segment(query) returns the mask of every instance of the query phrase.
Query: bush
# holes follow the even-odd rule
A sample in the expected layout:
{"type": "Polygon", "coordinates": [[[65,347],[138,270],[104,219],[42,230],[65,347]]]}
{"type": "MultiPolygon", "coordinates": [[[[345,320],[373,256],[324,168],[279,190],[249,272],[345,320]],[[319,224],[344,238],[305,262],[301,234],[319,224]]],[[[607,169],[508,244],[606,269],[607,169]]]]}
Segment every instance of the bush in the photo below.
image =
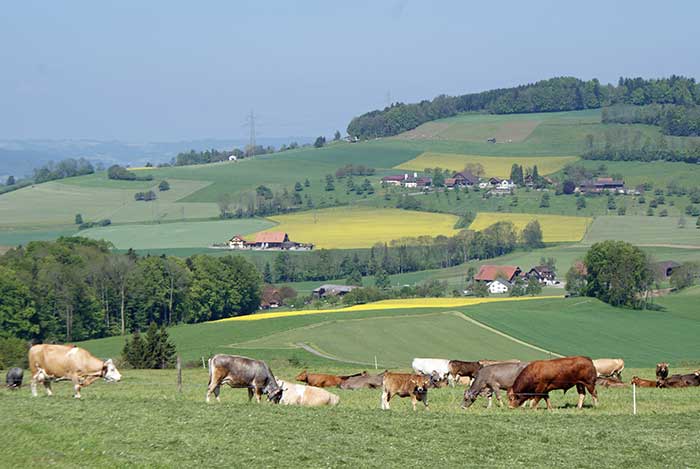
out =
{"type": "Polygon", "coordinates": [[[170,189],[170,187],[169,183],[165,180],[161,181],[158,187],[159,187],[159,191],[166,191],[170,189]]]}
{"type": "Polygon", "coordinates": [[[23,368],[27,368],[28,364],[27,359],[28,347],[28,343],[22,339],[14,338],[0,338],[0,369],[6,370],[6,369],[17,366],[23,368]]]}
{"type": "Polygon", "coordinates": [[[165,326],[158,327],[155,322],[152,322],[149,327],[144,340],[138,331],[134,332],[131,342],[127,337],[122,353],[122,359],[126,363],[134,368],[149,369],[159,369],[172,368],[175,362],[176,352],[175,346],[171,343],[165,326]]]}
{"type": "Polygon", "coordinates": [[[132,172],[129,171],[125,168],[119,165],[113,165],[108,168],[107,174],[109,179],[119,180],[142,181],[148,181],[153,180],[153,175],[138,176],[132,172]]]}

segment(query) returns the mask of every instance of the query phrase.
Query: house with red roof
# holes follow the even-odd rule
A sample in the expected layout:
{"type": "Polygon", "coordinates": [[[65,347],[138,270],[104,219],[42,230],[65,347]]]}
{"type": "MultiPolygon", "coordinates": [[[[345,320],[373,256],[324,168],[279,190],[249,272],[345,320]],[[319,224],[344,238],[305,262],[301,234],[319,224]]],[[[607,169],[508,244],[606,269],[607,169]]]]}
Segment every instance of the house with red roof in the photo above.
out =
{"type": "Polygon", "coordinates": [[[270,250],[313,250],[313,244],[307,243],[299,243],[291,241],[287,233],[283,232],[257,232],[253,241],[246,241],[241,235],[236,235],[229,240],[229,248],[235,249],[270,250]]]}
{"type": "Polygon", "coordinates": [[[487,283],[490,293],[496,294],[499,293],[505,293],[510,290],[514,281],[522,274],[522,270],[517,266],[487,265],[489,264],[480,266],[479,272],[475,275],[474,280],[478,282],[483,282],[487,283]]]}

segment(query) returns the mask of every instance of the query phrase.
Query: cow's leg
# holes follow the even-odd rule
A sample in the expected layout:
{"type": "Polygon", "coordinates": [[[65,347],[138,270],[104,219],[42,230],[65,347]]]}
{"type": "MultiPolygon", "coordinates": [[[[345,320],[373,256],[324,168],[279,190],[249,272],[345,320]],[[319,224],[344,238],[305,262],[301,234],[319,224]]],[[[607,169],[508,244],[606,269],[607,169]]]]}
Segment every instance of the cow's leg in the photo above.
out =
{"type": "Polygon", "coordinates": [[[417,398],[415,394],[413,394],[412,393],[411,398],[412,403],[413,411],[416,411],[416,408],[417,398]]]}
{"type": "Polygon", "coordinates": [[[221,383],[225,375],[221,373],[218,368],[214,367],[213,372],[211,372],[210,379],[206,395],[206,402],[209,403],[210,401],[210,397],[212,393],[215,395],[217,402],[220,402],[220,391],[221,383]]]}
{"type": "Polygon", "coordinates": [[[248,394],[249,402],[251,402],[254,394],[254,392],[253,388],[249,388],[251,387],[247,388],[248,394]]]}
{"type": "Polygon", "coordinates": [[[530,407],[532,409],[536,409],[542,397],[540,396],[536,396],[531,400],[530,407]]]}
{"type": "Polygon", "coordinates": [[[262,394],[262,388],[256,387],[255,390],[256,403],[261,403],[262,394]]]}
{"type": "Polygon", "coordinates": [[[32,377],[30,385],[32,396],[37,397],[38,395],[37,389],[38,379],[38,373],[37,373],[32,376],[32,377]]]}
{"type": "Polygon", "coordinates": [[[592,397],[592,401],[594,406],[597,406],[598,402],[597,396],[597,392],[595,388],[595,387],[594,383],[593,385],[586,385],[586,388],[591,395],[592,397]]]}
{"type": "Polygon", "coordinates": [[[496,386],[493,389],[493,391],[496,397],[499,407],[503,408],[503,403],[500,396],[500,387],[496,386]]]}
{"type": "Polygon", "coordinates": [[[429,410],[428,399],[427,392],[423,397],[423,402],[426,410],[429,410]]]}
{"type": "Polygon", "coordinates": [[[580,409],[582,408],[585,397],[585,389],[584,385],[580,384],[576,384],[576,387],[579,398],[578,399],[577,408],[580,409]]]}
{"type": "Polygon", "coordinates": [[[390,410],[390,406],[389,402],[391,397],[391,395],[388,391],[384,390],[382,391],[381,400],[381,406],[382,410],[390,410]]]}
{"type": "Polygon", "coordinates": [[[546,394],[544,398],[545,402],[546,402],[546,406],[547,410],[552,410],[551,400],[550,399],[548,394],[546,394]]]}

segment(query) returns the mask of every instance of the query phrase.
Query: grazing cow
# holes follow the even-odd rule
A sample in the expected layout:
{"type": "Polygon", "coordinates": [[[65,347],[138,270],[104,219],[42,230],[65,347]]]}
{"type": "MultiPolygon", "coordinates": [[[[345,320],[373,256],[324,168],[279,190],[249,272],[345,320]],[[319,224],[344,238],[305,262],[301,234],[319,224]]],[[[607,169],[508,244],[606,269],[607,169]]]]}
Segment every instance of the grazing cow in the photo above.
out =
{"type": "Polygon", "coordinates": [[[23,380],[23,368],[14,367],[9,370],[6,375],[6,384],[7,388],[12,389],[16,389],[21,388],[23,380]]]}
{"type": "Polygon", "coordinates": [[[219,402],[220,385],[227,384],[233,388],[248,388],[249,402],[255,394],[256,400],[260,404],[262,394],[266,394],[269,401],[278,404],[282,394],[282,390],[278,385],[268,365],[262,361],[240,356],[217,354],[209,360],[209,383],[205,401],[209,403],[212,392],[219,402]]]}
{"type": "Polygon", "coordinates": [[[383,377],[387,370],[376,375],[369,375],[366,371],[358,376],[350,377],[342,382],[339,387],[342,389],[356,390],[354,389],[367,388],[374,389],[382,387],[383,377]]]}
{"type": "Polygon", "coordinates": [[[478,362],[470,361],[450,360],[448,364],[449,376],[453,381],[459,381],[461,377],[466,377],[473,379],[483,366],[483,365],[478,362]]]}
{"type": "Polygon", "coordinates": [[[399,373],[388,372],[384,374],[381,399],[381,408],[384,410],[390,410],[389,400],[395,395],[402,397],[411,397],[413,409],[415,411],[417,402],[422,401],[428,410],[428,404],[427,395],[431,380],[429,376],[419,374],[399,373]]]}
{"type": "Polygon", "coordinates": [[[47,394],[52,396],[51,381],[71,380],[75,391],[74,398],[81,398],[80,389],[103,377],[107,381],[119,381],[122,377],[111,359],[104,361],[93,356],[85,349],[74,346],[47,344],[39,344],[31,347],[28,354],[29,364],[32,377],[31,385],[32,395],[37,397],[37,383],[43,383],[47,394]]]}
{"type": "Polygon", "coordinates": [[[625,365],[624,364],[624,360],[622,358],[610,359],[612,358],[593,359],[593,363],[595,367],[598,377],[615,377],[620,378],[625,365]]]}
{"type": "Polygon", "coordinates": [[[338,396],[321,388],[301,384],[291,383],[281,380],[277,380],[278,385],[282,388],[282,395],[280,403],[286,405],[296,405],[312,407],[313,406],[322,406],[327,405],[334,406],[338,404],[340,400],[338,396]]]}
{"type": "Polygon", "coordinates": [[[430,375],[434,372],[436,372],[442,377],[447,377],[449,374],[449,364],[450,360],[445,359],[427,358],[414,358],[412,362],[412,369],[418,374],[430,375]]]}
{"type": "Polygon", "coordinates": [[[359,373],[351,375],[339,376],[329,374],[313,373],[308,373],[307,370],[304,370],[296,376],[295,380],[303,382],[316,387],[338,387],[346,380],[353,377],[357,377],[363,375],[359,373]]]}
{"type": "Polygon", "coordinates": [[[693,386],[700,386],[700,370],[692,373],[680,375],[680,374],[673,375],[665,379],[657,381],[657,387],[662,388],[677,388],[693,386]]]}
{"type": "Polygon", "coordinates": [[[528,362],[520,362],[518,363],[504,363],[487,366],[482,368],[477,374],[469,389],[465,391],[462,408],[468,408],[477,399],[480,394],[487,393],[488,399],[488,408],[492,407],[492,395],[495,393],[499,406],[503,405],[500,396],[500,389],[504,389],[508,390],[512,387],[515,380],[520,373],[528,364],[528,362]]]}
{"type": "Polygon", "coordinates": [[[433,371],[428,378],[430,379],[429,388],[442,388],[448,386],[450,382],[449,376],[447,377],[440,376],[438,372],[433,371]]]}
{"type": "Polygon", "coordinates": [[[625,387],[628,385],[619,379],[620,378],[612,377],[608,378],[604,377],[598,377],[596,380],[596,386],[611,387],[625,387]]]}
{"type": "Polygon", "coordinates": [[[631,381],[631,385],[632,384],[638,387],[653,388],[657,387],[658,381],[649,380],[640,378],[636,376],[634,376],[631,381]]]}
{"type": "Polygon", "coordinates": [[[591,358],[580,356],[534,361],[525,367],[515,380],[512,387],[508,392],[510,408],[520,407],[527,399],[533,399],[531,407],[536,408],[540,400],[544,398],[548,409],[552,408],[549,396],[550,391],[561,389],[565,391],[575,386],[579,395],[577,408],[582,408],[586,390],[592,395],[594,405],[597,405],[597,393],[595,387],[597,373],[591,358]]]}
{"type": "Polygon", "coordinates": [[[665,362],[661,362],[656,365],[656,374],[657,380],[664,380],[668,377],[669,371],[669,364],[665,362]]]}

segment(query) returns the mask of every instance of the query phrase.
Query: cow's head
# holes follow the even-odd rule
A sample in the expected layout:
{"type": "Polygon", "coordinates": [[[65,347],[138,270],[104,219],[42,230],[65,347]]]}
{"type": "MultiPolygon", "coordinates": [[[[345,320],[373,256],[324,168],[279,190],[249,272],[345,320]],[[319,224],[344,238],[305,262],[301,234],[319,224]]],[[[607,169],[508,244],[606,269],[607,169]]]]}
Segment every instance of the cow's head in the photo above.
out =
{"type": "Polygon", "coordinates": [[[661,379],[665,379],[668,377],[669,371],[669,364],[665,362],[661,362],[663,363],[658,363],[656,367],[656,374],[657,378],[661,379]]]}
{"type": "Polygon", "coordinates": [[[113,363],[112,359],[109,359],[103,363],[102,375],[105,380],[117,382],[121,380],[121,374],[113,363]]]}
{"type": "Polygon", "coordinates": [[[514,392],[513,388],[509,388],[507,392],[508,397],[509,401],[509,408],[514,409],[520,407],[523,403],[527,401],[527,397],[514,392]]]}
{"type": "Polygon", "coordinates": [[[277,404],[279,403],[282,397],[283,393],[283,388],[279,386],[275,385],[275,386],[268,385],[263,389],[263,393],[267,394],[268,401],[277,404]]]}
{"type": "Polygon", "coordinates": [[[417,375],[410,381],[413,385],[413,389],[416,394],[426,394],[428,389],[432,384],[432,377],[428,375],[417,375]]]}
{"type": "Polygon", "coordinates": [[[298,374],[295,378],[295,380],[305,382],[307,382],[308,378],[308,375],[307,370],[304,370],[298,374]]]}
{"type": "Polygon", "coordinates": [[[479,392],[475,390],[469,389],[464,391],[464,397],[462,405],[462,408],[466,409],[466,408],[470,407],[477,398],[479,394],[479,392]]]}

